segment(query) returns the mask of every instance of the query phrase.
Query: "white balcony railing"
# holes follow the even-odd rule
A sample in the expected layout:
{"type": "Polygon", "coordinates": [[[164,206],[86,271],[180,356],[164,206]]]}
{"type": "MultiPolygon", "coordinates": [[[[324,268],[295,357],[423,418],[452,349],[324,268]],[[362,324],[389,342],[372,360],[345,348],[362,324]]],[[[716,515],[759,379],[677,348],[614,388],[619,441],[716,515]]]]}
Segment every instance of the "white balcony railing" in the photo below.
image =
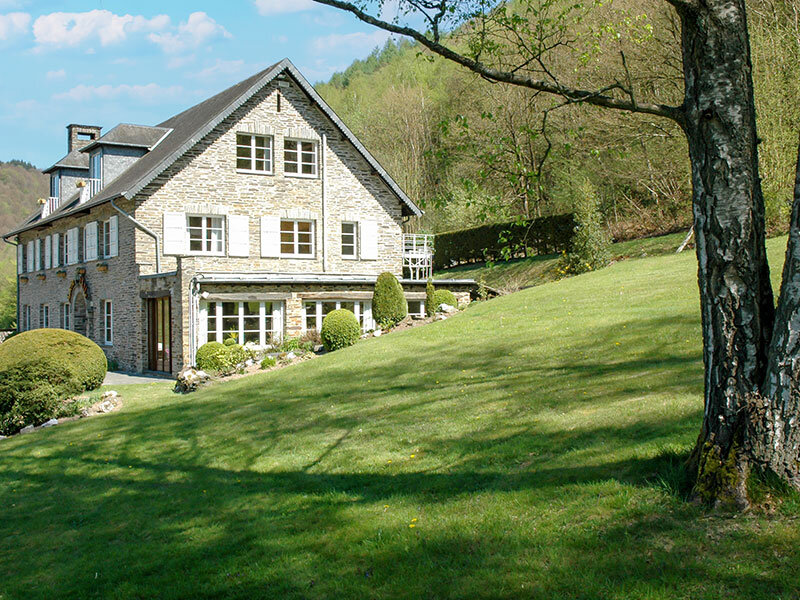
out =
{"type": "Polygon", "coordinates": [[[407,274],[410,279],[417,280],[425,280],[432,276],[432,268],[434,244],[434,236],[426,234],[405,234],[403,237],[403,259],[404,275],[407,274]]]}
{"type": "Polygon", "coordinates": [[[95,178],[89,178],[88,180],[89,194],[90,198],[94,196],[102,190],[102,180],[95,178]]]}
{"type": "Polygon", "coordinates": [[[56,211],[59,205],[59,197],[48,197],[42,205],[42,210],[41,217],[44,218],[56,211]]]}

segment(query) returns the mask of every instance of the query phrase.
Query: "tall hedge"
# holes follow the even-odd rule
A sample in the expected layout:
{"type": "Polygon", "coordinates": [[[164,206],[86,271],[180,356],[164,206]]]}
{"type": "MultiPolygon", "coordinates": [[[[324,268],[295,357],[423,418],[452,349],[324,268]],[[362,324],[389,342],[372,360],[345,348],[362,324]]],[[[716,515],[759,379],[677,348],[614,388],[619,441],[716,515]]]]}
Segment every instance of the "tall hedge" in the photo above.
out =
{"type": "Polygon", "coordinates": [[[465,229],[437,234],[435,238],[434,259],[434,269],[441,269],[469,262],[489,260],[500,260],[506,257],[504,250],[510,250],[511,256],[519,256],[530,252],[536,255],[555,254],[570,250],[575,228],[575,219],[573,214],[564,214],[533,219],[522,223],[510,222],[491,224],[465,229]]]}
{"type": "Polygon", "coordinates": [[[381,326],[387,325],[391,326],[399,322],[407,316],[408,308],[401,284],[393,274],[389,272],[384,272],[379,275],[376,282],[372,303],[372,312],[374,320],[381,326]]]}

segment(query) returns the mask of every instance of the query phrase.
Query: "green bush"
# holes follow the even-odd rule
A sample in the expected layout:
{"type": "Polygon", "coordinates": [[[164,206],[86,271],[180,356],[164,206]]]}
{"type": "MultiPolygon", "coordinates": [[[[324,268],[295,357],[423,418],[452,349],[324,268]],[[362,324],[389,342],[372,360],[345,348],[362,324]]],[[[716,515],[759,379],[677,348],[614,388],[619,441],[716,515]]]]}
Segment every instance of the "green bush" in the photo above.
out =
{"type": "Polygon", "coordinates": [[[358,340],[361,334],[361,330],[357,319],[353,313],[346,309],[337,309],[327,314],[323,320],[321,331],[321,336],[323,344],[328,351],[334,351],[355,344],[358,340]]]}
{"type": "Polygon", "coordinates": [[[13,367],[43,362],[47,364],[57,364],[63,366],[69,376],[69,381],[59,385],[59,393],[68,396],[75,395],[87,390],[97,389],[103,383],[107,370],[107,359],[102,349],[89,339],[77,333],[59,329],[38,329],[24,332],[11,338],[0,344],[0,373],[13,367]]]}
{"type": "Polygon", "coordinates": [[[376,282],[372,303],[372,308],[373,318],[382,326],[387,325],[391,327],[406,317],[408,311],[407,302],[405,298],[401,284],[393,274],[388,272],[384,272],[379,275],[376,282]]]}
{"type": "Polygon", "coordinates": [[[261,361],[260,365],[261,369],[267,369],[275,366],[277,362],[275,358],[267,356],[261,361]]]}
{"type": "Polygon", "coordinates": [[[457,300],[454,294],[449,290],[436,290],[434,294],[434,302],[433,300],[434,311],[438,311],[439,307],[443,304],[446,304],[457,308],[458,304],[457,300]]]}
{"type": "Polygon", "coordinates": [[[426,286],[426,299],[425,303],[427,316],[430,317],[434,315],[437,307],[435,303],[435,289],[432,280],[428,279],[426,286]]]}
{"type": "Polygon", "coordinates": [[[198,349],[196,359],[196,365],[199,369],[215,373],[227,373],[231,368],[231,359],[229,349],[221,343],[215,341],[204,344],[198,349]]]}
{"type": "Polygon", "coordinates": [[[230,366],[232,370],[240,366],[252,357],[251,352],[246,349],[242,346],[238,344],[234,344],[227,347],[229,355],[230,366]]]}
{"type": "Polygon", "coordinates": [[[607,266],[609,261],[611,242],[603,228],[599,201],[595,189],[589,181],[585,181],[581,187],[581,200],[575,215],[576,221],[571,250],[565,254],[565,271],[577,274],[595,270],[607,266]]]}
{"type": "Polygon", "coordinates": [[[59,415],[65,398],[74,393],[74,379],[72,373],[63,365],[42,359],[38,359],[22,365],[16,365],[3,369],[0,373],[0,435],[10,435],[29,425],[38,425],[59,415]]]}
{"type": "Polygon", "coordinates": [[[564,252],[570,249],[576,221],[571,213],[537,218],[528,221],[496,223],[436,234],[434,248],[433,267],[437,270],[468,262],[505,260],[518,256],[527,256],[531,252],[540,255],[564,252]]]}
{"type": "Polygon", "coordinates": [[[233,346],[238,344],[237,339],[234,337],[229,337],[224,339],[223,344],[224,346],[228,347],[233,346]]]}

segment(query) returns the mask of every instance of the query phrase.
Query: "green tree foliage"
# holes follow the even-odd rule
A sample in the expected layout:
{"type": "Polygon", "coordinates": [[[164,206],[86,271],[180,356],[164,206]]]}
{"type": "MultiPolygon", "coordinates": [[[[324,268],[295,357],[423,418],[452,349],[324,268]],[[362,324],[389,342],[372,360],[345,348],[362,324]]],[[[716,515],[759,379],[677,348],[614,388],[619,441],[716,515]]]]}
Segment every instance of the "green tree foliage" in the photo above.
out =
{"type": "Polygon", "coordinates": [[[576,223],[570,251],[565,254],[565,269],[571,273],[581,273],[598,269],[606,266],[609,261],[611,243],[602,225],[602,216],[596,192],[592,184],[587,179],[581,187],[581,199],[576,208],[575,217],[576,223]]]}
{"type": "Polygon", "coordinates": [[[425,303],[427,316],[430,317],[434,315],[437,307],[435,304],[435,290],[432,279],[429,278],[426,284],[426,299],[425,303]]]}
{"type": "Polygon", "coordinates": [[[17,307],[16,282],[13,278],[9,278],[5,283],[0,282],[0,329],[15,329],[17,325],[17,307]]]}
{"type": "Polygon", "coordinates": [[[391,327],[406,317],[408,309],[401,284],[391,272],[385,272],[378,275],[372,301],[372,311],[375,321],[382,327],[391,327]]]}
{"type": "Polygon", "coordinates": [[[325,349],[329,351],[335,351],[346,347],[351,346],[357,342],[361,334],[361,329],[357,319],[353,313],[346,309],[336,309],[327,314],[323,320],[320,335],[325,349]]]}

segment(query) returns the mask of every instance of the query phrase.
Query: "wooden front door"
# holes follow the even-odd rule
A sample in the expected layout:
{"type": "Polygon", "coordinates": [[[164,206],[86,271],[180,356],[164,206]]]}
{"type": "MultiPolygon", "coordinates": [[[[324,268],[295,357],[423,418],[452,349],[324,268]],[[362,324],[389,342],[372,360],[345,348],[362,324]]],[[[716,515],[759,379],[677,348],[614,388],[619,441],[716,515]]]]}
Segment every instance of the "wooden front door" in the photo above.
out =
{"type": "Polygon", "coordinates": [[[147,298],[148,330],[148,369],[153,371],[172,373],[171,342],[171,314],[170,297],[147,298]]]}

